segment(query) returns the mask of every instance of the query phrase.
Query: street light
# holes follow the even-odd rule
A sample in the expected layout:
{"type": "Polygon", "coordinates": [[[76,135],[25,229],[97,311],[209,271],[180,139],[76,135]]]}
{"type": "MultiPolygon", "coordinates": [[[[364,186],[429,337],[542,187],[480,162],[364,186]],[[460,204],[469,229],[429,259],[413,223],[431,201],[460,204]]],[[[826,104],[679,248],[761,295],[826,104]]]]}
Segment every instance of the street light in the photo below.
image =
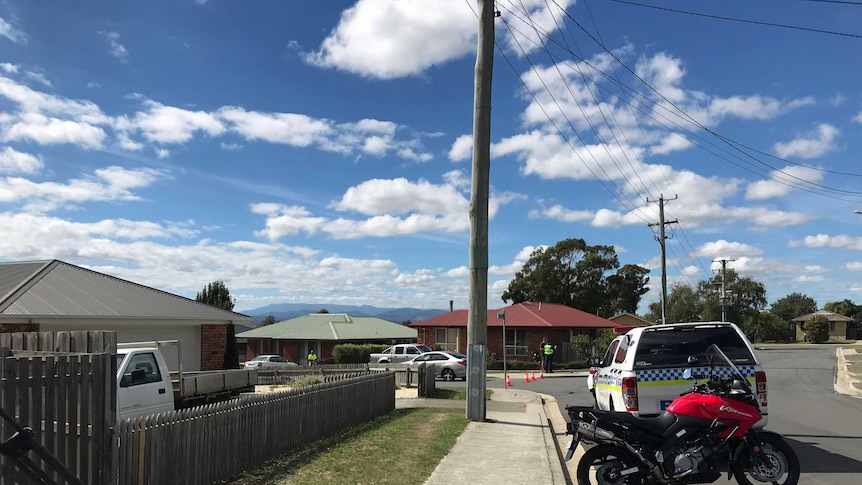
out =
{"type": "Polygon", "coordinates": [[[502,327],[503,329],[502,334],[503,366],[504,373],[503,380],[504,378],[504,383],[508,382],[507,375],[506,352],[506,344],[505,340],[506,330],[505,332],[506,324],[506,317],[505,310],[501,310],[497,315],[497,319],[502,319],[502,327]]]}

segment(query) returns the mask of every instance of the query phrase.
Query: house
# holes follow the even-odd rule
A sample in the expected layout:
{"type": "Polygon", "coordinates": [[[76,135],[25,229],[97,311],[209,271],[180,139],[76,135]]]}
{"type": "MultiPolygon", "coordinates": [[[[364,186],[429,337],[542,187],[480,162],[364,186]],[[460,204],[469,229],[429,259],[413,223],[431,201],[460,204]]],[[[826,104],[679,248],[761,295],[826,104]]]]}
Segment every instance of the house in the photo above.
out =
{"type": "MultiPolygon", "coordinates": [[[[36,261],[0,263],[0,332],[8,332],[104,330],[117,332],[117,342],[132,342],[162,340],[179,340],[182,354],[183,371],[222,369],[226,342],[227,325],[249,323],[253,317],[220,309],[186,298],[57,260],[36,261]]],[[[177,354],[167,351],[165,356],[171,368],[177,368],[177,354]]]]}
{"type": "Polygon", "coordinates": [[[238,338],[246,339],[247,343],[246,359],[250,360],[257,355],[268,354],[277,354],[290,361],[302,364],[307,363],[308,352],[313,348],[321,361],[332,357],[334,345],[345,343],[361,344],[368,343],[394,344],[416,342],[417,331],[413,328],[376,317],[356,316],[345,314],[315,313],[271,324],[238,334],[238,338]]]}
{"type": "Polygon", "coordinates": [[[797,317],[791,320],[795,327],[796,341],[803,341],[805,336],[805,332],[803,328],[804,323],[819,317],[824,318],[829,322],[829,340],[851,340],[856,338],[856,330],[852,318],[836,313],[823,310],[818,311],[797,317]]]}
{"type": "Polygon", "coordinates": [[[623,312],[615,315],[609,318],[613,322],[625,327],[641,327],[646,326],[654,324],[653,323],[636,315],[627,312],[623,312]]]}
{"type": "MultiPolygon", "coordinates": [[[[599,331],[624,326],[610,320],[560,304],[526,302],[487,311],[488,351],[493,359],[501,359],[503,354],[502,337],[503,325],[505,321],[507,359],[518,360],[533,360],[533,352],[537,352],[543,338],[547,338],[550,343],[559,345],[570,343],[575,335],[583,334],[595,337],[599,331]]],[[[467,334],[468,310],[457,310],[411,324],[410,326],[418,330],[417,342],[431,347],[467,353],[467,334]]]]}

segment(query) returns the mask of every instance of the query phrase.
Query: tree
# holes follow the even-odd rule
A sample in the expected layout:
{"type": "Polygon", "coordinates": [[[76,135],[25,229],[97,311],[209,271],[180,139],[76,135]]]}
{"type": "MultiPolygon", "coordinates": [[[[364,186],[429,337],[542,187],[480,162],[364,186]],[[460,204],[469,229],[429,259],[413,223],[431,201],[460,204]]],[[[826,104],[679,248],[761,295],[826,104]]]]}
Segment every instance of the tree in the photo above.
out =
{"type": "MultiPolygon", "coordinates": [[[[767,305],[766,292],[764,285],[750,277],[740,277],[735,270],[729,269],[725,272],[725,280],[724,285],[726,292],[725,312],[727,321],[735,323],[747,330],[751,326],[759,313],[767,305]]],[[[699,282],[697,291],[704,304],[702,315],[704,321],[721,320],[721,304],[720,295],[722,286],[721,275],[717,275],[711,279],[699,282]]]]}
{"type": "MultiPolygon", "coordinates": [[[[233,311],[234,303],[229,291],[223,281],[218,280],[210,283],[200,292],[196,296],[196,301],[229,311],[233,311]]],[[[238,346],[236,338],[234,324],[230,323],[227,327],[226,338],[226,343],[223,364],[223,369],[232,369],[239,368],[238,346]]]]}
{"type": "Polygon", "coordinates": [[[647,284],[649,280],[648,274],[650,270],[643,267],[631,264],[627,264],[620,268],[615,274],[608,277],[608,288],[609,304],[605,307],[601,307],[604,311],[602,316],[609,317],[621,313],[627,312],[635,315],[642,296],[649,291],[647,284]]]}
{"type": "MultiPolygon", "coordinates": [[[[672,287],[668,295],[667,315],[665,315],[667,323],[671,323],[692,322],[701,321],[701,314],[703,310],[703,303],[698,295],[691,286],[681,282],[677,282],[672,287]]],[[[661,322],[661,316],[662,306],[660,300],[650,304],[648,313],[644,318],[652,322],[661,322]]]]}
{"type": "Polygon", "coordinates": [[[804,328],[807,342],[823,343],[829,340],[830,325],[827,319],[823,317],[816,317],[812,320],[809,320],[804,323],[804,328]]]}
{"type": "Polygon", "coordinates": [[[817,310],[817,305],[815,300],[809,296],[798,293],[792,293],[778,300],[771,305],[770,312],[780,318],[789,325],[793,318],[808,314],[813,313],[817,310]]]}
{"type": "Polygon", "coordinates": [[[620,267],[613,246],[588,246],[583,239],[570,238],[559,242],[554,246],[535,250],[520,271],[516,273],[502,297],[503,302],[519,303],[529,301],[544,302],[561,304],[587,312],[606,316],[620,308],[632,309],[636,307],[645,291],[649,279],[643,276],[649,271],[634,265],[627,265],[609,277],[607,273],[620,267]]]}
{"type": "Polygon", "coordinates": [[[258,325],[258,327],[261,327],[269,325],[276,323],[276,318],[272,315],[267,315],[258,325]]]}
{"type": "Polygon", "coordinates": [[[316,313],[321,314],[327,314],[330,312],[327,309],[323,308],[316,313]]]}
{"type": "Polygon", "coordinates": [[[749,329],[758,341],[781,341],[787,339],[789,330],[787,321],[775,314],[771,312],[764,311],[751,318],[749,322],[749,329]]]}
{"type": "Polygon", "coordinates": [[[858,321],[862,320],[862,306],[857,305],[847,298],[845,300],[833,302],[829,302],[824,305],[824,310],[840,314],[854,319],[854,321],[858,321]]]}

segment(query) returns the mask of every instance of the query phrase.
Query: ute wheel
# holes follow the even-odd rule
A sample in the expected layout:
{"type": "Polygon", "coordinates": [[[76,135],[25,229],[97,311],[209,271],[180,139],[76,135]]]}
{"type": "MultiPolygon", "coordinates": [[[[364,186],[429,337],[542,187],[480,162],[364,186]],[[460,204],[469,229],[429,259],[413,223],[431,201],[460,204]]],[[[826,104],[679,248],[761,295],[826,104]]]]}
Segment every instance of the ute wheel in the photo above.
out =
{"type": "Polygon", "coordinates": [[[447,381],[454,381],[456,377],[455,372],[451,369],[444,369],[441,374],[442,378],[447,381]]]}
{"type": "Polygon", "coordinates": [[[795,452],[780,435],[762,431],[760,435],[763,441],[762,451],[764,456],[753,455],[744,456],[733,462],[733,474],[740,485],[753,485],[757,483],[768,483],[776,485],[797,485],[800,477],[800,466],[798,458],[795,452]]]}
{"type": "Polygon", "coordinates": [[[627,450],[615,445],[601,444],[587,450],[578,463],[576,474],[578,485],[641,485],[649,483],[647,474],[639,467],[639,460],[627,450]]]}
{"type": "Polygon", "coordinates": [[[609,405],[608,410],[613,412],[614,411],[615,411],[613,402],[613,398],[611,397],[609,400],[609,405]]]}

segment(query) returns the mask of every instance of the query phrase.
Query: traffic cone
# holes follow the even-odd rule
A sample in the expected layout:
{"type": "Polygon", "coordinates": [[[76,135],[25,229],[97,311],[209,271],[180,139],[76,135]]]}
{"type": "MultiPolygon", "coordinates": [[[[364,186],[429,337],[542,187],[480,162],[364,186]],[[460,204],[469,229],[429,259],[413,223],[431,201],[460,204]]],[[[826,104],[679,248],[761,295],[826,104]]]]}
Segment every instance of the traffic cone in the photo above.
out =
{"type": "Polygon", "coordinates": [[[525,375],[524,382],[526,383],[530,383],[529,372],[525,371],[525,375]]]}
{"type": "Polygon", "coordinates": [[[506,387],[510,387],[512,386],[509,375],[507,373],[506,378],[506,387]]]}
{"type": "Polygon", "coordinates": [[[545,378],[544,375],[543,368],[540,372],[540,377],[538,378],[543,379],[545,378]]]}
{"type": "Polygon", "coordinates": [[[535,381],[536,380],[535,373],[534,371],[531,371],[530,379],[531,381],[535,381]]]}

